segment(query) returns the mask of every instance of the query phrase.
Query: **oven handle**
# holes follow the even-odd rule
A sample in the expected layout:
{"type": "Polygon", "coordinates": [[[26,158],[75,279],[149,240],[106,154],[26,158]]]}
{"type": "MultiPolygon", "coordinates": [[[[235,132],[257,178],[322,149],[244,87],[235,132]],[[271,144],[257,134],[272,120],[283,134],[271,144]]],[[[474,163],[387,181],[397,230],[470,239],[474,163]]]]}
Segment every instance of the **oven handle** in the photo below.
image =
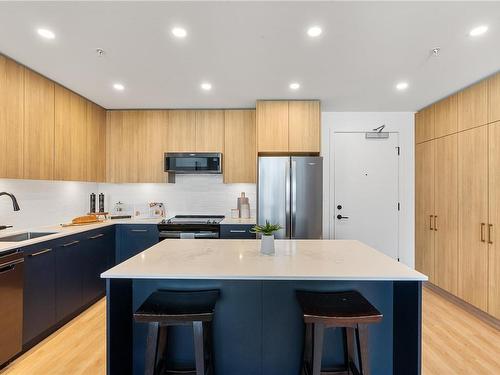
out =
{"type": "Polygon", "coordinates": [[[181,237],[181,233],[190,234],[192,233],[194,236],[194,238],[219,238],[218,233],[216,232],[190,232],[170,231],[160,231],[159,233],[159,237],[162,238],[169,238],[180,239],[181,237]]]}

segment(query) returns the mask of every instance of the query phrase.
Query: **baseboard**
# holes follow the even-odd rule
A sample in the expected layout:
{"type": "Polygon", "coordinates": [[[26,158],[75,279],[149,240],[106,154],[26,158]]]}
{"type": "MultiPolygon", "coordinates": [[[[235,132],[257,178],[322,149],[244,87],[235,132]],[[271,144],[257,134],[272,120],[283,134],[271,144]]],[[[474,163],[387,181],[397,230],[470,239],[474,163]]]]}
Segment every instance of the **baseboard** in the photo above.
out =
{"type": "Polygon", "coordinates": [[[483,311],[472,305],[452,294],[429,282],[424,283],[424,287],[441,296],[442,297],[458,306],[494,328],[500,331],[500,320],[483,311]]]}

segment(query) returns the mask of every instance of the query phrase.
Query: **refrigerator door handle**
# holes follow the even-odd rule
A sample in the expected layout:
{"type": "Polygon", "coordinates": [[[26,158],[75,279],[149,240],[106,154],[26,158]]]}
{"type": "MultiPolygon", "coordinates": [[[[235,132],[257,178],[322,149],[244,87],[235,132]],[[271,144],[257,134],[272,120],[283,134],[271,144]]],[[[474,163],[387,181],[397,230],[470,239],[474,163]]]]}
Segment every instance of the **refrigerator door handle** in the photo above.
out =
{"type": "Polygon", "coordinates": [[[291,192],[290,189],[291,189],[290,182],[290,165],[287,163],[285,166],[285,236],[286,238],[290,238],[290,206],[291,208],[290,201],[291,192]]]}
{"type": "Polygon", "coordinates": [[[291,166],[291,223],[290,238],[294,238],[295,234],[296,216],[297,204],[296,199],[297,201],[297,179],[296,181],[297,173],[297,162],[292,159],[291,166]]]}

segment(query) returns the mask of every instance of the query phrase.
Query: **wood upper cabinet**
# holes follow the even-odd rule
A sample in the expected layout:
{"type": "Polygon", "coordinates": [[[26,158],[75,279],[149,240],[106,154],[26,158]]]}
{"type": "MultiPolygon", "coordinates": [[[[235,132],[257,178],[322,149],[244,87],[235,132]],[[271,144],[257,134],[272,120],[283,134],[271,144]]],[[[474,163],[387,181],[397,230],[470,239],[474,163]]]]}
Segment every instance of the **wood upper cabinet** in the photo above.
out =
{"type": "Polygon", "coordinates": [[[133,182],[139,182],[138,170],[139,168],[139,143],[136,135],[138,126],[142,121],[142,111],[113,111],[107,111],[107,122],[106,137],[107,181],[116,183],[133,182]]]}
{"type": "Polygon", "coordinates": [[[156,110],[133,110],[131,111],[108,111],[107,116],[106,142],[107,176],[107,181],[116,183],[153,182],[165,182],[165,174],[163,170],[163,156],[167,148],[168,111],[156,110]]]}
{"type": "Polygon", "coordinates": [[[434,140],[435,147],[435,185],[434,189],[435,195],[435,219],[434,223],[435,239],[435,283],[440,287],[457,296],[458,276],[458,188],[457,184],[458,172],[458,151],[457,134],[454,134],[434,140]]]}
{"type": "Polygon", "coordinates": [[[488,212],[488,126],[482,126],[458,134],[458,194],[459,202],[458,206],[459,252],[458,291],[459,297],[486,312],[488,305],[488,253],[487,234],[488,212]]]}
{"type": "Polygon", "coordinates": [[[434,282],[435,278],[434,216],[434,193],[435,141],[431,141],[416,145],[415,156],[416,163],[415,168],[415,221],[416,225],[415,230],[415,268],[429,277],[430,282],[434,282]]]}
{"type": "Polygon", "coordinates": [[[434,137],[440,137],[455,133],[457,132],[458,128],[458,100],[457,95],[452,95],[434,104],[434,137]]]}
{"type": "Polygon", "coordinates": [[[53,82],[38,74],[26,68],[25,73],[25,100],[24,123],[24,179],[37,179],[50,180],[54,179],[54,158],[55,136],[55,86],[53,82]]]}
{"type": "Polygon", "coordinates": [[[168,113],[168,130],[169,136],[167,140],[167,150],[170,152],[191,152],[196,150],[196,115],[194,110],[170,110],[168,113]]]}
{"type": "Polygon", "coordinates": [[[500,320],[500,237],[499,233],[500,223],[500,122],[488,125],[489,129],[489,226],[488,230],[489,254],[489,282],[488,289],[489,293],[488,304],[488,313],[500,320]]]}
{"type": "Polygon", "coordinates": [[[256,131],[255,110],[224,110],[225,120],[225,141],[223,162],[224,164],[223,170],[225,183],[256,183],[256,131]]]}
{"type": "Polygon", "coordinates": [[[289,101],[257,101],[256,110],[257,138],[257,148],[258,152],[289,152],[289,101]]]}
{"type": "Polygon", "coordinates": [[[87,102],[84,98],[61,86],[56,84],[55,87],[55,156],[54,179],[59,180],[88,181],[88,148],[87,125],[87,102]]]}
{"type": "Polygon", "coordinates": [[[483,125],[488,122],[488,81],[484,80],[467,88],[458,93],[458,130],[460,131],[483,125]]]}
{"type": "Polygon", "coordinates": [[[432,105],[421,110],[415,114],[415,142],[419,143],[430,140],[434,138],[434,106],[432,105]]]}
{"type": "Polygon", "coordinates": [[[196,144],[194,149],[189,151],[206,152],[224,152],[224,110],[195,110],[195,125],[196,123],[195,136],[196,144]]]}
{"type": "Polygon", "coordinates": [[[2,136],[0,138],[0,178],[23,178],[23,145],[24,123],[24,77],[25,71],[24,67],[5,57],[0,54],[0,133],[2,136]]]}
{"type": "Polygon", "coordinates": [[[290,101],[288,105],[289,113],[289,152],[320,152],[320,118],[321,114],[320,109],[320,102],[316,100],[312,101],[290,101]]]}
{"type": "Polygon", "coordinates": [[[154,110],[152,111],[145,111],[143,121],[139,126],[137,135],[139,152],[139,160],[138,181],[141,182],[161,183],[166,181],[166,174],[164,171],[164,153],[167,152],[168,130],[169,132],[168,124],[169,118],[168,111],[162,110],[154,110]]]}
{"type": "Polygon", "coordinates": [[[87,148],[88,160],[87,181],[104,182],[106,178],[106,168],[105,164],[106,158],[106,111],[101,107],[89,101],[87,104],[87,116],[86,114],[88,139],[87,148]]]}
{"type": "Polygon", "coordinates": [[[488,79],[488,86],[489,108],[489,113],[488,122],[493,122],[500,121],[500,72],[488,79]]]}

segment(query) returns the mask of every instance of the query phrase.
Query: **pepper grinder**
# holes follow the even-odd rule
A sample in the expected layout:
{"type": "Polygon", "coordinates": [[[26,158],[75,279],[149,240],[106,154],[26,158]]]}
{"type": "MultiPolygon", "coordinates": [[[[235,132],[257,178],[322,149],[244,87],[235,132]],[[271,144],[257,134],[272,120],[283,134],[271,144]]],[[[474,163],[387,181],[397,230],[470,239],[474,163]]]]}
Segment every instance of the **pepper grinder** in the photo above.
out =
{"type": "Polygon", "coordinates": [[[89,212],[91,213],[95,213],[96,211],[96,197],[95,193],[91,193],[90,196],[90,208],[89,212]]]}
{"type": "Polygon", "coordinates": [[[99,212],[104,212],[104,195],[105,194],[101,193],[99,195],[99,212]]]}

